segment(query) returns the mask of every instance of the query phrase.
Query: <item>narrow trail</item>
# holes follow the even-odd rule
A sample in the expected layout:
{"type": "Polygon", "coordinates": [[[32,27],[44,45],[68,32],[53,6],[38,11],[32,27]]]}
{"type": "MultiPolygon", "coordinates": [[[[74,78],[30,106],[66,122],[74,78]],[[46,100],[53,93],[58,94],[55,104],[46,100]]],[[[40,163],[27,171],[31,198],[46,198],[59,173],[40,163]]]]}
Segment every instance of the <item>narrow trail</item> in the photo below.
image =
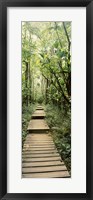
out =
{"type": "Polygon", "coordinates": [[[55,146],[52,138],[50,133],[49,132],[49,128],[44,118],[45,118],[45,113],[43,107],[39,106],[38,106],[36,110],[32,116],[32,118],[30,121],[27,129],[29,134],[27,136],[23,147],[22,158],[22,177],[27,178],[66,178],[70,177],[70,176],[65,165],[58,152],[55,146]]]}

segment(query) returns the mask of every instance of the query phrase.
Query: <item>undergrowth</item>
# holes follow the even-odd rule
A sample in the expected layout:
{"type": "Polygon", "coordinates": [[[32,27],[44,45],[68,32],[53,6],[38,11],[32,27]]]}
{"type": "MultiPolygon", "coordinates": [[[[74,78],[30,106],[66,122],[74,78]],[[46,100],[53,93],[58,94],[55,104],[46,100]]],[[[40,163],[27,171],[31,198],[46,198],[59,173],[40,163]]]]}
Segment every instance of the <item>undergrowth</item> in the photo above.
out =
{"type": "Polygon", "coordinates": [[[68,107],[68,111],[64,111],[62,108],[60,109],[56,106],[48,104],[45,108],[46,112],[46,120],[51,130],[52,136],[55,144],[61,156],[64,161],[65,165],[66,163],[67,168],[71,175],[71,113],[69,108],[68,107]]]}
{"type": "Polygon", "coordinates": [[[36,105],[34,104],[29,105],[27,108],[27,106],[23,106],[22,109],[22,148],[24,143],[24,142],[27,135],[27,130],[28,124],[31,118],[31,116],[34,111],[36,107],[36,105]]]}

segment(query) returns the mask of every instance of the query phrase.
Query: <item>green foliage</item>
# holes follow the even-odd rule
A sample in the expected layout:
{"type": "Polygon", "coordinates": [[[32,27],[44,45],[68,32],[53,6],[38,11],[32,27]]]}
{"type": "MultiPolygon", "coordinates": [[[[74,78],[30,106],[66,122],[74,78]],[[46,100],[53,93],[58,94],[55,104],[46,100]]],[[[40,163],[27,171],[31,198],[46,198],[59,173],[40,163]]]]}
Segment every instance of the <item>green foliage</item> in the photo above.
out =
{"type": "MultiPolygon", "coordinates": [[[[42,76],[44,86],[43,87],[43,97],[44,95],[46,99],[46,103],[51,101],[56,104],[62,104],[60,103],[68,104],[70,105],[71,97],[70,99],[71,91],[71,54],[70,50],[71,42],[71,23],[69,22],[23,22],[22,25],[22,69],[23,73],[22,78],[23,79],[22,83],[23,93],[22,91],[24,101],[23,102],[25,103],[27,98],[32,100],[34,102],[35,98],[33,90],[33,84],[34,86],[36,81],[35,75],[36,71],[40,70],[40,76],[42,76]],[[27,62],[29,66],[28,70],[26,67],[27,62]],[[30,69],[30,77],[29,74],[29,69],[30,69]],[[54,94],[54,90],[56,94],[55,96],[54,94]],[[29,76],[30,78],[32,80],[29,80],[29,76]],[[47,79],[47,83],[46,85],[46,81],[47,79]],[[31,96],[31,98],[28,97],[31,96]]],[[[34,89],[35,91],[36,87],[36,85],[34,89]]],[[[42,96],[42,91],[41,94],[42,96]]]]}
{"type": "Polygon", "coordinates": [[[42,96],[38,96],[37,101],[37,103],[42,104],[44,100],[42,96]]]}
{"type": "Polygon", "coordinates": [[[27,135],[27,127],[29,122],[31,118],[31,116],[35,109],[36,105],[33,104],[28,106],[23,106],[22,109],[22,146],[23,146],[25,139],[27,135]]]}
{"type": "Polygon", "coordinates": [[[60,108],[62,109],[60,109],[56,106],[49,104],[51,105],[46,105],[46,118],[47,122],[50,127],[52,131],[52,136],[56,146],[69,171],[70,173],[71,167],[71,116],[70,111],[69,109],[67,113],[64,109],[60,108]]]}

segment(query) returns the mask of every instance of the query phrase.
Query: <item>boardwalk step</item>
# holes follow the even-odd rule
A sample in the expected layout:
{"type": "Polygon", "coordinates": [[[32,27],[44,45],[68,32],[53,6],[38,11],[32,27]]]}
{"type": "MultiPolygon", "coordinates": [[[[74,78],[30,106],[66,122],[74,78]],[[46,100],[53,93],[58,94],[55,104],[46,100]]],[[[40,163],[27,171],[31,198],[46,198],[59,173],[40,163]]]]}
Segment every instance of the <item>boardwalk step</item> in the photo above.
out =
{"type": "Polygon", "coordinates": [[[44,147],[47,146],[52,146],[53,145],[54,147],[54,143],[53,142],[49,143],[36,143],[32,142],[29,144],[24,144],[24,147],[28,147],[37,146],[41,147],[39,146],[43,147],[44,145],[44,147]]]}
{"type": "Polygon", "coordinates": [[[49,172],[53,171],[51,172],[56,171],[66,171],[67,170],[65,166],[66,165],[61,165],[63,166],[54,166],[50,167],[52,166],[42,167],[32,167],[30,168],[26,167],[28,168],[23,168],[22,171],[24,173],[35,173],[39,172],[37,173],[44,172],[49,172]]]}
{"type": "Polygon", "coordinates": [[[57,171],[59,172],[55,171],[57,172],[50,172],[44,173],[46,172],[42,173],[33,173],[25,174],[24,172],[23,177],[26,178],[69,178],[70,177],[68,172],[66,171],[57,171]]]}
{"type": "Polygon", "coordinates": [[[47,147],[43,148],[39,147],[41,148],[37,147],[39,148],[31,147],[29,148],[23,148],[23,151],[32,150],[36,151],[39,150],[37,151],[48,150],[55,150],[55,147],[51,148],[53,147],[48,148],[50,147],[46,148],[47,147]]]}
{"type": "Polygon", "coordinates": [[[22,155],[22,177],[25,178],[68,178],[70,177],[66,167],[59,154],[55,146],[52,138],[49,132],[49,128],[44,118],[45,118],[45,113],[43,108],[41,107],[43,106],[38,106],[36,110],[32,116],[32,118],[30,121],[27,129],[29,134],[27,135],[26,140],[24,143],[22,155]]]}
{"type": "Polygon", "coordinates": [[[58,156],[54,157],[50,157],[44,158],[46,157],[42,158],[23,158],[23,162],[39,162],[42,161],[40,162],[47,161],[59,161],[57,160],[61,161],[61,158],[58,156]]]}
{"type": "Polygon", "coordinates": [[[36,110],[44,110],[43,107],[37,107],[36,110]]]}
{"type": "Polygon", "coordinates": [[[41,110],[37,110],[36,113],[35,111],[31,118],[34,119],[44,119],[45,117],[45,112],[41,110]]]}
{"type": "Polygon", "coordinates": [[[43,162],[33,162],[23,163],[22,167],[23,165],[23,169],[25,167],[36,167],[49,166],[55,166],[64,165],[64,163],[59,161],[47,161],[43,162]]]}
{"type": "Polygon", "coordinates": [[[55,145],[53,144],[41,145],[37,145],[39,144],[35,145],[34,144],[29,146],[27,145],[23,147],[26,148],[52,148],[50,147],[55,148],[55,145]]]}
{"type": "Polygon", "coordinates": [[[44,119],[34,119],[30,120],[28,127],[28,129],[26,129],[30,132],[29,133],[33,132],[34,133],[41,133],[47,131],[49,131],[49,128],[44,119]]]}
{"type": "Polygon", "coordinates": [[[57,153],[57,150],[49,150],[51,151],[47,150],[42,151],[44,150],[40,151],[36,150],[37,151],[31,150],[27,150],[22,152],[24,153],[22,154],[32,154],[30,153],[35,154],[46,154],[57,153]]]}
{"type": "Polygon", "coordinates": [[[59,156],[59,154],[57,153],[54,153],[50,154],[26,154],[28,155],[24,154],[23,153],[23,158],[41,158],[44,157],[42,158],[47,157],[52,157],[59,156]]]}

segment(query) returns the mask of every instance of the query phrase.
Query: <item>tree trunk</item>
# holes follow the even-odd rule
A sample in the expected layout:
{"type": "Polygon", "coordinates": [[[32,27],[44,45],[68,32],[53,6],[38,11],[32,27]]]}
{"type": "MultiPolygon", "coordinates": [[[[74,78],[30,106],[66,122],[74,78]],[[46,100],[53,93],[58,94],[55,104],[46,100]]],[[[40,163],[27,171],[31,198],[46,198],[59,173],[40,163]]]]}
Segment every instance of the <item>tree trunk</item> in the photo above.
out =
{"type": "Polygon", "coordinates": [[[30,66],[30,62],[29,64],[29,102],[31,105],[31,73],[30,66]]]}
{"type": "Polygon", "coordinates": [[[25,75],[25,82],[26,94],[26,106],[28,106],[28,62],[26,62],[26,66],[25,75]]]}

